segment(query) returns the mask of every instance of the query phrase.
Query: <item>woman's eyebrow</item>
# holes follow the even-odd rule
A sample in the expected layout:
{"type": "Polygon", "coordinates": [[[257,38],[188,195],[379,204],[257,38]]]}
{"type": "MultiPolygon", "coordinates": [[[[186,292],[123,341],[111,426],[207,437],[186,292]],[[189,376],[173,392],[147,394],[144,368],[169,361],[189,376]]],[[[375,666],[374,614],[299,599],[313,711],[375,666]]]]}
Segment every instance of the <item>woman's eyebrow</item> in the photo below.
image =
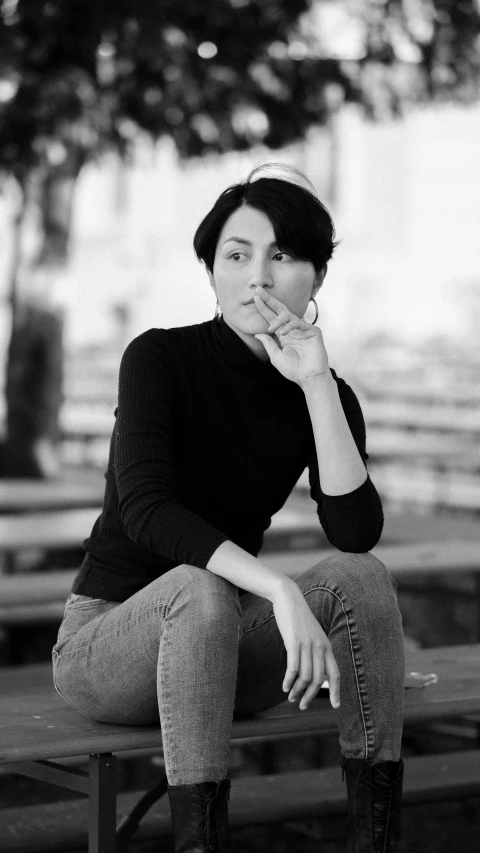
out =
{"type": "MultiPolygon", "coordinates": [[[[226,242],[232,241],[246,245],[251,246],[252,242],[244,238],[239,237],[235,236],[233,236],[223,241],[223,244],[228,243],[226,242]]],[[[278,246],[277,245],[276,241],[273,241],[273,242],[269,244],[268,248],[272,248],[276,246],[278,246]]]]}

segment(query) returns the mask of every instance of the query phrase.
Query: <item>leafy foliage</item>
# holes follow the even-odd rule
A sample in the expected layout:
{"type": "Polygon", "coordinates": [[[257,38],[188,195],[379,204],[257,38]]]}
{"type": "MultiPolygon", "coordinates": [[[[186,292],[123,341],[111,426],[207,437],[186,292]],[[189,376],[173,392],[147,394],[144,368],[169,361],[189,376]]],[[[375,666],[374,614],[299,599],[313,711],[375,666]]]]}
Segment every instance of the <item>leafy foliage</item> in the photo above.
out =
{"type": "MultiPolygon", "coordinates": [[[[79,161],[111,144],[124,153],[139,126],[155,136],[171,134],[182,156],[191,156],[209,150],[241,149],[260,138],[275,146],[296,137],[318,113],[318,99],[308,102],[308,93],[297,102],[298,90],[310,75],[292,59],[281,64],[268,56],[269,45],[279,41],[285,45],[298,17],[309,8],[306,0],[216,0],[206,3],[196,0],[180,3],[176,0],[138,0],[119,3],[112,0],[7,0],[3,4],[3,18],[0,42],[4,78],[0,93],[0,162],[20,178],[43,159],[57,166],[71,149],[79,161]]],[[[314,80],[317,89],[322,82],[314,80]]]]}
{"type": "Polygon", "coordinates": [[[403,0],[363,0],[359,3],[354,0],[347,5],[356,8],[366,25],[366,61],[376,60],[388,64],[404,59],[418,63],[424,87],[423,96],[436,99],[454,98],[471,101],[479,98],[480,61],[480,3],[476,0],[403,0]]]}
{"type": "MultiPolygon", "coordinates": [[[[379,76],[370,70],[381,67],[384,71],[399,61],[409,45],[424,73],[418,95],[434,96],[478,85],[479,0],[347,0],[343,3],[304,0],[132,0],[3,0],[0,36],[0,164],[21,180],[38,164],[77,171],[85,159],[112,145],[125,154],[139,127],[156,137],[168,133],[174,140],[181,156],[188,157],[211,151],[241,150],[260,140],[275,148],[302,136],[309,124],[324,122],[332,107],[332,98],[363,101],[369,114],[374,115],[379,76]],[[302,23],[312,7],[324,13],[339,5],[362,28],[364,52],[354,63],[322,54],[314,31],[302,23]]],[[[389,89],[392,103],[403,98],[395,77],[387,72],[380,75],[381,87],[389,89]]]]}

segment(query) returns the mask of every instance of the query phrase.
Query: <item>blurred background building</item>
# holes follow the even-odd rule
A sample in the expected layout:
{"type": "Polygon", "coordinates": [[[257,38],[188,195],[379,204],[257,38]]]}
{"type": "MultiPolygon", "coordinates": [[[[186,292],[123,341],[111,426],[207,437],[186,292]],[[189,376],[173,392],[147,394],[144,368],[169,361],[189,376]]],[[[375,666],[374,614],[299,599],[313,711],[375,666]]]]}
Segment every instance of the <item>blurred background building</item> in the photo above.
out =
{"type": "Polygon", "coordinates": [[[11,475],[58,476],[63,462],[84,459],[71,430],[82,418],[99,466],[105,462],[106,440],[112,425],[119,360],[128,341],[152,325],[166,327],[200,322],[213,316],[215,302],[204,271],[193,256],[192,238],[197,225],[222,190],[262,162],[287,162],[305,172],[332,213],[340,242],[318,300],[321,323],[333,367],[354,385],[365,409],[374,462],[393,464],[388,452],[404,441],[407,429],[426,439],[425,405],[432,398],[437,410],[428,427],[472,452],[468,474],[474,473],[480,418],[474,376],[479,357],[480,288],[479,65],[480,11],[477,0],[461,4],[431,0],[311,0],[225,0],[208,6],[199,18],[195,4],[138,4],[25,2],[5,0],[1,3],[0,118],[0,333],[1,414],[4,434],[3,472],[11,475]],[[416,413],[408,416],[407,390],[415,397],[416,413]],[[458,429],[469,400],[468,425],[458,429]]]}
{"type": "MultiPolygon", "coordinates": [[[[68,347],[132,336],[153,325],[170,326],[201,322],[213,316],[214,300],[205,272],[194,256],[191,239],[198,224],[225,186],[246,177],[253,165],[271,161],[288,162],[306,172],[332,213],[340,242],[320,296],[322,325],[335,352],[350,351],[378,334],[412,346],[442,336],[453,345],[477,347],[480,316],[480,203],[478,157],[480,134],[480,106],[442,105],[415,107],[403,118],[380,123],[366,122],[359,106],[344,106],[336,120],[334,151],[330,131],[321,127],[308,130],[305,141],[274,151],[258,146],[247,152],[205,156],[181,162],[170,139],[154,143],[147,136],[137,140],[130,164],[121,164],[113,154],[83,168],[75,194],[71,255],[58,296],[65,302],[68,347]],[[335,175],[334,198],[330,199],[332,171],[335,175]]],[[[8,251],[11,229],[7,198],[2,199],[3,295],[8,281],[8,251]]]]}

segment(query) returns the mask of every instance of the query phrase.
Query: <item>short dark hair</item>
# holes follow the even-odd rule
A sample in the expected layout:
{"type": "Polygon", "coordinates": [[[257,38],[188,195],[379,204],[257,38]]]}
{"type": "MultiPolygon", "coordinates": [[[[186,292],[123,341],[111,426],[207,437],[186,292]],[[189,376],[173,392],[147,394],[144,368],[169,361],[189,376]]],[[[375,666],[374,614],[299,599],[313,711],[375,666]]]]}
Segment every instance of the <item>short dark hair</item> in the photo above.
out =
{"type": "Polygon", "coordinates": [[[256,177],[258,172],[271,169],[278,171],[278,164],[268,164],[255,168],[245,181],[229,186],[219,197],[212,208],[200,224],[194,236],[194,249],[199,260],[203,261],[212,273],[217,244],[223,226],[232,213],[243,205],[248,205],[263,212],[272,223],[278,247],[291,252],[295,257],[312,263],[317,273],[325,266],[330,259],[336,246],[334,225],[328,211],[316,196],[314,189],[302,173],[291,167],[280,165],[281,173],[289,175],[287,179],[278,176],[256,177]],[[307,186],[301,185],[295,181],[301,180],[307,186]]]}

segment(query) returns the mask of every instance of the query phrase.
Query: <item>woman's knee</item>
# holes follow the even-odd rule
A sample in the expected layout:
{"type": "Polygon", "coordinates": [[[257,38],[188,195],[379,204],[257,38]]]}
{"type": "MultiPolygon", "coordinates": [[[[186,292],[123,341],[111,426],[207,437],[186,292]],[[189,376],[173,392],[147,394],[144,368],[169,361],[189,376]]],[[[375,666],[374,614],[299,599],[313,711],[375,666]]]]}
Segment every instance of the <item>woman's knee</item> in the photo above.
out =
{"type": "Polygon", "coordinates": [[[209,624],[213,626],[223,623],[226,619],[238,623],[241,617],[241,609],[238,588],[223,578],[209,571],[187,564],[183,564],[176,567],[169,572],[175,588],[174,600],[173,604],[177,603],[182,610],[187,610],[190,619],[199,618],[204,626],[209,624]]]}
{"type": "Polygon", "coordinates": [[[396,584],[384,563],[369,552],[363,553],[340,552],[339,551],[318,563],[301,576],[304,585],[313,583],[330,588],[337,592],[343,600],[369,609],[378,610],[396,608],[396,584]]]}
{"type": "Polygon", "coordinates": [[[384,586],[390,591],[391,588],[396,588],[396,584],[387,568],[383,562],[370,552],[363,553],[344,553],[342,562],[344,572],[352,576],[354,580],[360,577],[365,581],[375,586],[384,586]]]}
{"type": "Polygon", "coordinates": [[[317,573],[321,575],[337,575],[345,579],[352,579],[354,582],[360,578],[366,579],[371,578],[379,582],[387,582],[392,584],[392,580],[391,576],[383,562],[370,552],[360,553],[338,551],[331,554],[311,567],[304,575],[317,573]]]}

